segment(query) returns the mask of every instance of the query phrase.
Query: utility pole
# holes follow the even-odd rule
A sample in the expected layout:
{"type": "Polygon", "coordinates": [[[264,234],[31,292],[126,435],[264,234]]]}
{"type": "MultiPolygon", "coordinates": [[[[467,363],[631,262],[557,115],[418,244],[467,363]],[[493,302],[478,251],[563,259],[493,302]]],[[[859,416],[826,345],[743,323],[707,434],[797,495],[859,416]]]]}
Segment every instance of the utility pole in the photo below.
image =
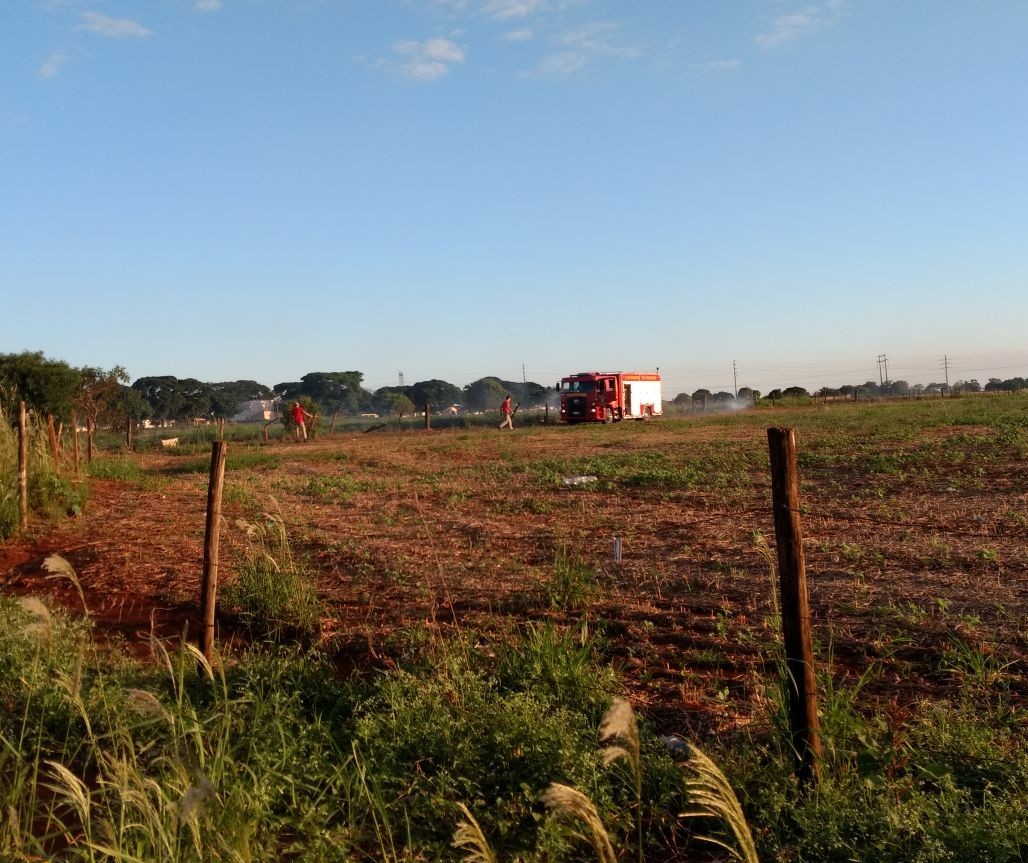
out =
{"type": "Polygon", "coordinates": [[[522,371],[523,383],[524,385],[527,381],[526,380],[526,376],[525,365],[526,364],[522,363],[522,371]]]}
{"type": "Polygon", "coordinates": [[[888,381],[887,362],[887,358],[885,354],[879,354],[877,357],[878,367],[879,365],[880,386],[883,386],[888,381]],[[883,364],[885,369],[884,378],[883,375],[883,364]]]}
{"type": "Polygon", "coordinates": [[[733,386],[734,390],[733,394],[736,399],[738,398],[737,373],[737,367],[736,362],[734,359],[732,363],[733,367],[733,386]]]}
{"type": "Polygon", "coordinates": [[[949,367],[948,356],[944,355],[942,359],[942,367],[944,371],[945,375],[945,391],[948,396],[949,392],[949,367]]]}
{"type": "Polygon", "coordinates": [[[398,372],[398,384],[401,389],[404,385],[404,374],[402,371],[398,372]]]}

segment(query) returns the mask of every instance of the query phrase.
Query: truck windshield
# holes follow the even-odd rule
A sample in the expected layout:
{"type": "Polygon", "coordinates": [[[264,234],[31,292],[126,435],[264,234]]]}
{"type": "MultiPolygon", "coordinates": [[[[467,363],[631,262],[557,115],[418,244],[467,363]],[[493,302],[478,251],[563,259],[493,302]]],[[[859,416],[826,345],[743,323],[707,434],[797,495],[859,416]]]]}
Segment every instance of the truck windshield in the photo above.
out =
{"type": "Polygon", "coordinates": [[[567,392],[591,392],[595,390],[595,381],[570,381],[564,380],[562,383],[562,391],[567,392]]]}

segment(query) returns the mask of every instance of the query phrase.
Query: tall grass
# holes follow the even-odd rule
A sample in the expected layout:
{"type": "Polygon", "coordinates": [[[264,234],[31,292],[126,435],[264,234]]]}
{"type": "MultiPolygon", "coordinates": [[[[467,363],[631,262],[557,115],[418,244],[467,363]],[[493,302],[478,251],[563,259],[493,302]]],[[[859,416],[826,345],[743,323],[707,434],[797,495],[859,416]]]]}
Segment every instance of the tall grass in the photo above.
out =
{"type": "MultiPolygon", "coordinates": [[[[71,481],[61,470],[61,465],[55,463],[44,425],[30,412],[27,418],[28,446],[28,507],[32,516],[50,519],[81,514],[86,503],[86,491],[82,485],[71,481]]],[[[0,407],[0,541],[18,532],[20,519],[19,489],[17,483],[18,461],[18,433],[0,407]]]]}
{"type": "Polygon", "coordinates": [[[237,616],[253,634],[278,638],[292,634],[308,639],[316,633],[320,625],[321,606],[312,581],[293,550],[277,503],[272,499],[272,507],[256,522],[237,521],[236,525],[245,535],[247,544],[238,564],[235,577],[226,583],[223,593],[223,605],[237,616]]]}

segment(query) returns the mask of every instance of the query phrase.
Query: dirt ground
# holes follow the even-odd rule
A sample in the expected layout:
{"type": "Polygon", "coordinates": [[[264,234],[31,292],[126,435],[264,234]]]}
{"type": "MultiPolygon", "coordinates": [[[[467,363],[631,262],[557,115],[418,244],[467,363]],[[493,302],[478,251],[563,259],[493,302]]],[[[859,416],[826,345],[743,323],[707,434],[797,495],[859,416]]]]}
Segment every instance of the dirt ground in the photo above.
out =
{"type": "MultiPolygon", "coordinates": [[[[684,734],[742,726],[760,716],[776,646],[774,540],[763,424],[744,420],[716,425],[668,422],[594,429],[552,428],[345,433],[312,443],[230,444],[221,551],[221,581],[229,581],[246,539],[236,519],[259,520],[263,511],[280,513],[295,551],[306,561],[325,607],[322,641],[355,665],[389,666],[405,633],[418,627],[491,633],[515,623],[545,620],[590,631],[625,674],[634,699],[660,727],[684,734]],[[569,487],[561,470],[612,455],[656,453],[683,465],[697,453],[732,464],[716,487],[665,480],[604,479],[569,487]],[[580,561],[596,582],[581,604],[552,602],[553,575],[560,559],[580,561]],[[622,559],[614,560],[615,536],[622,539],[622,559]]],[[[1026,687],[1028,473],[1021,455],[992,441],[988,429],[933,429],[930,438],[878,442],[852,463],[801,458],[801,498],[813,627],[820,657],[832,657],[834,675],[853,680],[873,665],[878,671],[867,696],[899,712],[916,699],[953,693],[973,656],[1022,696],[1026,687]],[[941,457],[921,459],[915,472],[890,469],[912,449],[941,457]],[[987,454],[979,458],[953,458],[955,440],[987,454]]],[[[0,544],[0,585],[6,593],[43,595],[79,614],[84,603],[100,635],[119,636],[130,651],[153,635],[171,639],[196,628],[208,481],[202,453],[138,455],[150,481],[144,485],[93,479],[86,512],[78,519],[32,525],[29,534],[0,544]],[[56,552],[72,562],[83,588],[45,574],[43,560],[56,552]]],[[[800,444],[822,455],[814,434],[800,444]]],[[[231,621],[223,620],[222,637],[232,637],[231,621]]]]}

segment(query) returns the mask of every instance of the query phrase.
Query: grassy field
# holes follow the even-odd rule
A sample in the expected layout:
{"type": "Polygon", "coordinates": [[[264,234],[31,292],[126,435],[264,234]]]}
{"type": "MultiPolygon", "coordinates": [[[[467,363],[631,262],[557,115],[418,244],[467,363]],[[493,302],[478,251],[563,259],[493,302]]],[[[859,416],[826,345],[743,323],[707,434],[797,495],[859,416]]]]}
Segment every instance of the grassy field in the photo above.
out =
{"type": "MultiPolygon", "coordinates": [[[[599,427],[451,428],[442,430],[342,428],[305,445],[230,429],[222,550],[221,659],[208,669],[179,644],[184,625],[195,628],[211,431],[182,432],[178,451],[163,451],[145,437],[130,454],[112,437],[88,469],[88,488],[48,465],[31,531],[0,544],[3,609],[2,736],[0,856],[6,859],[459,859],[473,852],[450,844],[460,821],[503,860],[607,859],[599,835],[543,794],[554,781],[585,792],[618,859],[719,859],[709,835],[744,853],[745,843],[721,817],[681,818],[701,809],[696,744],[721,766],[739,797],[761,860],[1022,860],[1028,858],[1028,752],[1024,710],[1028,646],[1028,397],[1004,396],[885,404],[808,406],[599,427]],[[766,430],[772,424],[797,429],[800,489],[826,758],[821,784],[805,794],[792,779],[783,703],[766,430]],[[627,697],[639,718],[638,755],[605,765],[596,729],[619,697],[627,697]],[[49,579],[41,564],[59,553],[75,574],[49,579]]],[[[9,469],[0,480],[5,502],[12,487],[9,469]]]]}

